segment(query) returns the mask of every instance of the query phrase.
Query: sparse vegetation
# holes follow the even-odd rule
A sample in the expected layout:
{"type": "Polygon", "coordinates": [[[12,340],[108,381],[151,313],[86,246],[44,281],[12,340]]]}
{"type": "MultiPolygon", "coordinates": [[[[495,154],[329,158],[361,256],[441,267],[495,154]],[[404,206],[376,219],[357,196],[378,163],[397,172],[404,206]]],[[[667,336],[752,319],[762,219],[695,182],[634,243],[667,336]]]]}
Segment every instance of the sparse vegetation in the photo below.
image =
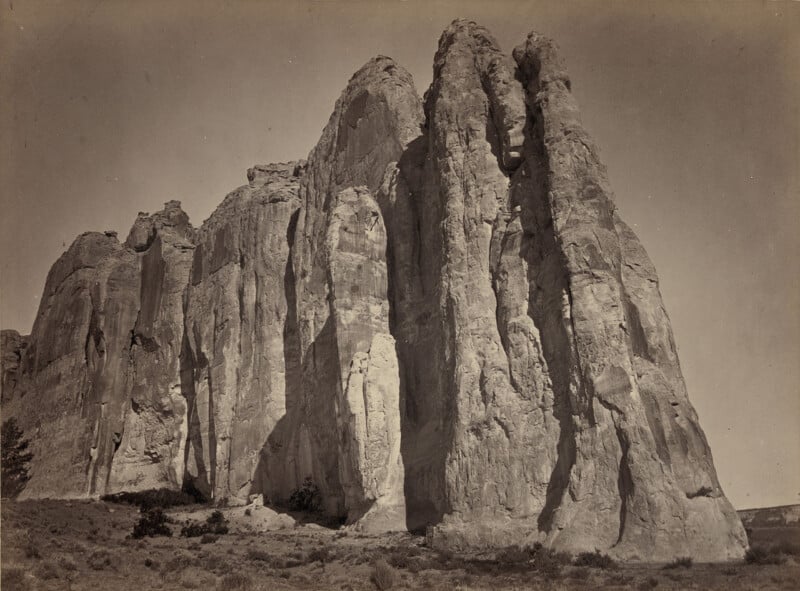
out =
{"type": "Polygon", "coordinates": [[[657,587],[659,583],[658,579],[651,576],[641,582],[637,587],[638,591],[648,591],[657,587]]]}
{"type": "MultiPolygon", "coordinates": [[[[207,518],[205,523],[192,523],[185,526],[181,529],[181,537],[198,537],[211,535],[216,536],[227,534],[229,530],[228,523],[221,511],[216,510],[207,518]]],[[[204,541],[201,543],[209,543],[217,540],[215,539],[208,541],[204,541]]]]}
{"type": "Polygon", "coordinates": [[[164,509],[176,506],[189,505],[205,502],[202,497],[198,497],[187,492],[163,488],[161,489],[152,489],[143,491],[129,492],[123,492],[102,496],[102,500],[113,503],[123,503],[138,506],[143,512],[154,508],[159,508],[164,509]]]}
{"type": "Polygon", "coordinates": [[[671,562],[662,567],[667,570],[672,569],[682,568],[687,569],[693,567],[693,559],[690,557],[678,557],[671,562]]]}
{"type": "Polygon", "coordinates": [[[596,564],[596,551],[588,559],[553,551],[539,545],[506,547],[493,553],[464,553],[430,548],[422,537],[396,533],[384,536],[348,530],[345,537],[313,525],[261,533],[247,531],[245,526],[255,523],[259,513],[254,510],[251,518],[244,517],[242,508],[214,515],[211,508],[196,507],[178,512],[203,526],[228,520],[231,532],[226,535],[209,533],[189,539],[177,537],[185,518],[165,523],[175,536],[135,539],[130,534],[133,524],[146,515],[134,506],[75,500],[4,502],[2,532],[4,580],[15,567],[26,574],[10,574],[12,581],[1,588],[47,591],[61,589],[103,589],[111,587],[118,591],[194,589],[216,591],[256,591],[284,588],[351,590],[356,589],[380,589],[389,582],[378,562],[383,560],[392,570],[390,589],[461,589],[468,591],[500,589],[546,589],[564,591],[587,591],[591,589],[629,589],[639,591],[694,588],[715,591],[734,589],[793,590],[800,575],[799,560],[789,558],[798,544],[786,534],[784,544],[763,535],[752,546],[767,555],[764,565],[695,563],[691,569],[660,570],[663,565],[621,564],[615,570],[574,565],[589,560],[596,564]],[[98,536],[89,542],[87,535],[94,531],[98,536]],[[776,556],[785,562],[775,565],[776,556]],[[17,586],[14,576],[24,581],[17,586]]]}
{"type": "Polygon", "coordinates": [[[290,510],[295,511],[302,511],[315,513],[320,511],[322,507],[321,497],[318,488],[313,482],[311,478],[307,477],[299,488],[293,491],[289,498],[288,505],[290,510]]]}
{"type": "Polygon", "coordinates": [[[583,552],[577,555],[573,563],[576,566],[603,569],[613,569],[617,568],[616,562],[609,556],[600,552],[599,550],[595,550],[595,552],[583,552]]]}
{"type": "Polygon", "coordinates": [[[104,570],[112,566],[112,562],[111,555],[106,551],[100,550],[102,551],[93,552],[86,563],[94,570],[104,570]]]}
{"type": "Polygon", "coordinates": [[[240,573],[232,573],[224,576],[217,584],[217,591],[250,591],[254,587],[252,579],[248,576],[240,573]]]}
{"type": "Polygon", "coordinates": [[[380,591],[385,591],[393,587],[397,578],[395,570],[383,559],[377,559],[374,564],[371,572],[370,579],[380,591]]]}
{"type": "Polygon", "coordinates": [[[139,539],[146,537],[165,536],[170,537],[173,533],[167,525],[168,519],[161,508],[151,508],[141,514],[140,519],[134,527],[132,534],[132,538],[139,539]]]}
{"type": "Polygon", "coordinates": [[[4,589],[13,589],[17,591],[28,591],[33,588],[26,576],[25,570],[20,568],[3,568],[0,575],[0,586],[4,589]]]}
{"type": "Polygon", "coordinates": [[[775,565],[784,564],[787,560],[787,556],[778,545],[764,546],[766,545],[753,545],[746,551],[745,560],[748,564],[765,565],[775,565]]]}
{"type": "Polygon", "coordinates": [[[0,478],[0,491],[3,497],[16,497],[25,487],[30,477],[28,465],[34,456],[28,451],[29,443],[23,436],[23,430],[17,425],[16,420],[12,417],[3,422],[0,428],[0,463],[2,467],[2,474],[0,478]]]}

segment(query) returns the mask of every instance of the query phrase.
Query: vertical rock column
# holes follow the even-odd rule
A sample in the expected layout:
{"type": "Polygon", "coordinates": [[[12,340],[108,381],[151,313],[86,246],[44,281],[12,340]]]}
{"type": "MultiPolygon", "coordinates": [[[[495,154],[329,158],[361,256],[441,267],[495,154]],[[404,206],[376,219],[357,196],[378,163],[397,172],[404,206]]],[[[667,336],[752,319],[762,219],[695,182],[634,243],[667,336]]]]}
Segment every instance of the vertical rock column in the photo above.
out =
{"type": "MultiPolygon", "coordinates": [[[[513,53],[524,77],[533,122],[531,143],[541,146],[546,164],[546,198],[558,250],[568,282],[569,306],[567,320],[579,382],[571,394],[573,451],[563,467],[568,475],[556,481],[561,494],[543,521],[549,544],[568,549],[604,547],[625,558],[667,559],[687,553],[702,561],[741,557],[746,542],[740,521],[719,487],[708,448],[686,396],[668,322],[658,291],[654,272],[636,237],[616,216],[608,181],[594,144],[583,129],[567,75],[552,42],[534,33],[513,53]]],[[[538,164],[531,159],[531,175],[538,164]]]]}
{"type": "Polygon", "coordinates": [[[422,334],[417,344],[419,383],[431,385],[413,390],[414,401],[438,413],[438,425],[422,428],[415,456],[427,459],[425,468],[413,476],[444,517],[431,532],[433,543],[455,548],[504,545],[525,538],[537,528],[537,517],[545,505],[559,434],[559,424],[553,415],[554,398],[540,335],[529,302],[527,243],[512,197],[510,179],[521,163],[526,117],[523,91],[515,77],[515,64],[500,52],[487,30],[470,22],[456,21],[443,33],[434,62],[434,79],[426,100],[429,158],[419,205],[424,251],[438,254],[422,262],[422,282],[430,307],[431,328],[440,334],[438,342],[422,334]],[[439,399],[439,408],[433,408],[427,397],[439,399]]]}
{"type": "Polygon", "coordinates": [[[184,325],[183,304],[193,257],[193,230],[187,216],[176,200],[165,204],[165,209],[152,215],[140,214],[130,232],[125,245],[137,253],[140,263],[139,302],[138,316],[131,332],[128,375],[128,396],[122,433],[115,435],[117,448],[109,477],[108,490],[144,490],[158,488],[180,489],[183,479],[184,450],[187,428],[186,403],[180,388],[180,356],[184,325]]]}
{"type": "Polygon", "coordinates": [[[213,499],[244,503],[251,492],[264,492],[271,500],[288,494],[292,483],[285,480],[285,464],[291,461],[291,453],[281,447],[281,460],[268,469],[262,458],[262,449],[276,429],[296,393],[291,352],[284,344],[289,319],[293,285],[287,264],[291,235],[298,206],[297,194],[302,165],[297,162],[253,167],[248,172],[249,184],[231,192],[197,232],[197,242],[186,300],[186,323],[182,357],[182,389],[188,405],[188,439],[185,454],[187,484],[213,499]]]}
{"type": "Polygon", "coordinates": [[[404,530],[406,520],[403,488],[404,476],[401,454],[400,393],[399,372],[394,340],[389,331],[389,303],[387,297],[386,233],[379,206],[364,187],[339,192],[331,210],[326,243],[331,315],[335,324],[343,382],[336,401],[336,415],[339,434],[339,475],[343,490],[348,523],[357,523],[359,528],[370,531],[404,530]]]}
{"type": "MultiPolygon", "coordinates": [[[[377,195],[386,175],[394,171],[408,144],[419,135],[420,104],[410,76],[389,58],[379,57],[370,61],[354,75],[339,99],[319,142],[309,156],[307,171],[301,190],[302,205],[292,250],[292,271],[295,278],[297,319],[302,377],[302,400],[282,440],[272,442],[281,450],[287,445],[295,446],[296,474],[299,482],[309,476],[319,488],[326,513],[337,516],[354,515],[363,509],[363,502],[357,501],[358,507],[349,507],[345,491],[353,482],[343,483],[340,476],[350,469],[340,468],[336,405],[343,398],[352,360],[357,353],[369,353],[375,330],[359,320],[352,332],[347,325],[349,311],[340,310],[340,323],[332,315],[333,288],[327,245],[332,212],[342,191],[363,186],[372,195],[377,195]]],[[[374,255],[387,265],[385,250],[374,255]]],[[[373,289],[374,285],[353,285],[352,288],[373,289]]],[[[388,310],[388,299],[384,293],[381,305],[388,310]]],[[[344,251],[334,254],[334,262],[345,256],[344,251]]],[[[386,213],[387,229],[390,233],[391,216],[386,213]]],[[[373,300],[378,290],[367,291],[373,300]]],[[[359,298],[351,293],[349,297],[355,303],[359,298]]],[[[335,280],[351,280],[346,276],[335,280]]],[[[383,325],[379,332],[386,333],[383,325]]]]}

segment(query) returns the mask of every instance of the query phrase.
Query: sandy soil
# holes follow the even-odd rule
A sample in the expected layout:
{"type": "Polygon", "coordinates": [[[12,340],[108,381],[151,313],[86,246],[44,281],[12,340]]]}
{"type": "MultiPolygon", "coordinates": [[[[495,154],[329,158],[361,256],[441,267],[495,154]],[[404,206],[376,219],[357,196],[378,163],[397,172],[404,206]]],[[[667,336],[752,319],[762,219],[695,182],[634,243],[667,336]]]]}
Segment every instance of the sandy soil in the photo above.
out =
{"type": "Polygon", "coordinates": [[[188,521],[203,522],[212,510],[201,506],[168,510],[173,536],[133,539],[129,536],[140,515],[137,507],[90,501],[2,501],[2,591],[27,590],[180,590],[259,591],[290,589],[360,590],[389,589],[493,589],[591,590],[596,589],[696,589],[743,590],[798,589],[800,568],[796,557],[781,565],[717,564],[695,564],[688,568],[663,569],[661,565],[622,565],[615,570],[564,565],[545,573],[508,555],[459,557],[439,553],[427,548],[423,537],[406,534],[371,536],[343,529],[335,530],[308,523],[304,524],[266,508],[237,508],[225,510],[231,532],[216,538],[180,538],[181,526],[188,521]]]}

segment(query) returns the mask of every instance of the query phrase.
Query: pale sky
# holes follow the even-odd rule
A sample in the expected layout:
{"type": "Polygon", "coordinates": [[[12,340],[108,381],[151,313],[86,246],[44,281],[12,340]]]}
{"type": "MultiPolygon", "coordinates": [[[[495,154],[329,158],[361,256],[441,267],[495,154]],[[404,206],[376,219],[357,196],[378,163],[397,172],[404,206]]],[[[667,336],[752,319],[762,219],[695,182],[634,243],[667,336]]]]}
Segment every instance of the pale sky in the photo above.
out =
{"type": "Polygon", "coordinates": [[[690,395],[708,437],[723,488],[737,508],[800,503],[800,75],[800,3],[747,1],[569,2],[462,2],[442,1],[340,2],[0,0],[0,326],[29,333],[49,267],[80,232],[115,229],[123,239],[139,211],[156,211],[169,199],[179,199],[197,227],[230,190],[246,182],[245,171],[252,164],[304,158],[317,141],[337,98],[351,75],[373,55],[388,54],[411,72],[421,95],[431,80],[433,57],[441,31],[456,17],[472,18],[489,28],[507,53],[533,29],[557,39],[568,66],[585,125],[599,144],[622,216],[637,232],[658,269],[690,395]]]}

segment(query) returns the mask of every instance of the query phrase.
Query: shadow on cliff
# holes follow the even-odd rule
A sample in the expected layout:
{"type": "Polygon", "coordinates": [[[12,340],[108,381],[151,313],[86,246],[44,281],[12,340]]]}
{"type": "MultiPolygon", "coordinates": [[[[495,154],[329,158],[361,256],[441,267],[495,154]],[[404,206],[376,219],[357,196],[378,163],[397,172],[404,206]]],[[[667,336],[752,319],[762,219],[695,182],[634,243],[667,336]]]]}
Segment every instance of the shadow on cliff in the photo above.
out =
{"type": "MultiPolygon", "coordinates": [[[[335,346],[336,340],[333,318],[329,317],[316,339],[310,346],[304,363],[298,323],[295,275],[292,260],[292,252],[299,213],[298,209],[291,217],[286,236],[289,248],[284,274],[284,290],[287,306],[287,311],[283,329],[283,342],[285,386],[285,414],[280,418],[262,446],[252,479],[251,494],[262,494],[265,504],[280,512],[289,513],[289,501],[292,493],[303,487],[304,481],[320,471],[313,453],[322,448],[318,433],[311,433],[303,420],[309,413],[335,421],[334,399],[330,397],[325,409],[307,409],[304,399],[303,376],[311,373],[309,366],[315,363],[314,347],[335,346]]],[[[327,526],[339,525],[338,516],[325,515],[320,512],[309,512],[304,515],[304,520],[327,526]]],[[[338,487],[338,474],[333,484],[328,477],[320,490],[323,502],[330,493],[331,484],[338,487]]],[[[333,465],[332,470],[338,473],[338,465],[333,465]]],[[[331,467],[327,467],[326,475],[330,475],[331,467]]],[[[335,433],[334,426],[330,426],[330,432],[335,433]]],[[[338,360],[338,350],[335,356],[338,360]]]]}

